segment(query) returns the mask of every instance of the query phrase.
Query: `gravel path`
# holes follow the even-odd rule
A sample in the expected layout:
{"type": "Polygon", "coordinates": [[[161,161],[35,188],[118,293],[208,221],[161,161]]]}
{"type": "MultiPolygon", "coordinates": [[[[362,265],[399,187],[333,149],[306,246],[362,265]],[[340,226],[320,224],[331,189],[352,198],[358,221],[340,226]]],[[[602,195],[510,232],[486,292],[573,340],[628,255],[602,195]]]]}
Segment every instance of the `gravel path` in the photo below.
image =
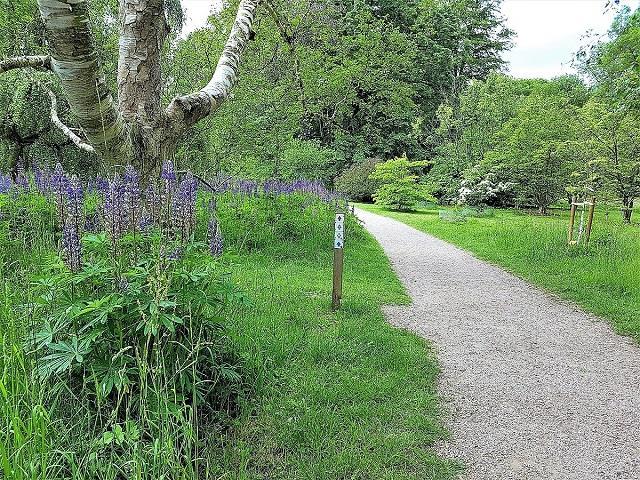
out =
{"type": "Polygon", "coordinates": [[[640,350],[629,339],[616,335],[606,322],[540,290],[496,267],[488,264],[453,246],[391,219],[358,210],[357,214],[381,244],[413,300],[411,307],[391,307],[386,310],[389,321],[398,326],[410,329],[433,342],[442,368],[439,389],[449,412],[447,422],[452,435],[450,442],[441,446],[439,453],[461,460],[467,467],[462,479],[515,479],[640,480],[640,350]]]}

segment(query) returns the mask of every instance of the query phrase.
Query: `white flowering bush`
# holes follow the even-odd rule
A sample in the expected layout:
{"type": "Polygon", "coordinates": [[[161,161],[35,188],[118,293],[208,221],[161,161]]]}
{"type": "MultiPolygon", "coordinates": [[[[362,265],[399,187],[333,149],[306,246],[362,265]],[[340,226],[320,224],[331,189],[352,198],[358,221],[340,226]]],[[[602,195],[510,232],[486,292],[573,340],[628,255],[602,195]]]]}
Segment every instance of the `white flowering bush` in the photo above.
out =
{"type": "Polygon", "coordinates": [[[458,204],[482,208],[489,206],[498,206],[503,205],[508,198],[512,195],[515,184],[511,182],[505,182],[497,181],[496,175],[490,172],[483,176],[477,176],[473,178],[467,178],[461,182],[461,186],[458,192],[458,204]]]}

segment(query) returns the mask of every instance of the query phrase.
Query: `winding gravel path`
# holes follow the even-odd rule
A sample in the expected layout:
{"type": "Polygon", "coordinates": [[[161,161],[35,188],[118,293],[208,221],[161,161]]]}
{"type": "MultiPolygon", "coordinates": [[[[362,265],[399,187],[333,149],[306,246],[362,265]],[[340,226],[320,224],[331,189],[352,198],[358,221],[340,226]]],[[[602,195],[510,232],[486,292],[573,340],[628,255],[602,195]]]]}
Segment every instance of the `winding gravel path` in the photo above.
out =
{"type": "Polygon", "coordinates": [[[451,441],[440,446],[439,453],[459,459],[466,465],[465,479],[515,479],[640,480],[640,350],[630,340],[615,334],[605,321],[588,314],[453,246],[389,218],[358,210],[357,215],[381,244],[414,301],[410,307],[391,307],[386,310],[387,317],[393,324],[413,331],[433,342],[442,368],[439,390],[447,407],[447,423],[452,435],[451,441]]]}

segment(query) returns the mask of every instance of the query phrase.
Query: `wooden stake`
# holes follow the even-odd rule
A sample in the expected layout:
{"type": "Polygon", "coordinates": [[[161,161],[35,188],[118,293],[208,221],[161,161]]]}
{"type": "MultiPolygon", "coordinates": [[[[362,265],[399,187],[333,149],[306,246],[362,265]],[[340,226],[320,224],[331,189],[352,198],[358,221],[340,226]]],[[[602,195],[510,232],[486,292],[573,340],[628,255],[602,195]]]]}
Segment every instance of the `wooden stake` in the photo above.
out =
{"type": "Polygon", "coordinates": [[[571,202],[571,206],[569,223],[568,234],[568,243],[570,246],[573,242],[573,233],[575,221],[575,216],[577,207],[576,202],[576,198],[577,197],[573,196],[571,202]]]}
{"type": "Polygon", "coordinates": [[[335,225],[334,254],[333,267],[333,283],[332,304],[332,308],[334,311],[340,308],[342,296],[343,273],[344,261],[344,241],[345,219],[345,214],[339,212],[336,214],[335,225]]]}
{"type": "Polygon", "coordinates": [[[588,215],[588,220],[585,233],[585,245],[588,246],[592,229],[595,208],[596,198],[592,197],[588,215]]]}
{"type": "Polygon", "coordinates": [[[344,250],[336,248],[334,250],[333,275],[333,285],[332,304],[332,308],[334,311],[339,309],[341,305],[342,293],[343,268],[344,262],[344,250]]]}

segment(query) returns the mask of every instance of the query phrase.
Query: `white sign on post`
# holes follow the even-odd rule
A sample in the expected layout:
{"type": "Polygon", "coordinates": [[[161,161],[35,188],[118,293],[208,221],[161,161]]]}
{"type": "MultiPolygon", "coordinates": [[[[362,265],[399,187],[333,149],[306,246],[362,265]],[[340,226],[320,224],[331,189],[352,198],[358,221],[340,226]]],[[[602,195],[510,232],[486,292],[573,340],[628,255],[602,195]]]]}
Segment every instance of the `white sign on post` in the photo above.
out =
{"type": "Polygon", "coordinates": [[[334,249],[344,249],[344,230],[345,214],[340,213],[336,214],[335,225],[335,232],[334,249]]]}

